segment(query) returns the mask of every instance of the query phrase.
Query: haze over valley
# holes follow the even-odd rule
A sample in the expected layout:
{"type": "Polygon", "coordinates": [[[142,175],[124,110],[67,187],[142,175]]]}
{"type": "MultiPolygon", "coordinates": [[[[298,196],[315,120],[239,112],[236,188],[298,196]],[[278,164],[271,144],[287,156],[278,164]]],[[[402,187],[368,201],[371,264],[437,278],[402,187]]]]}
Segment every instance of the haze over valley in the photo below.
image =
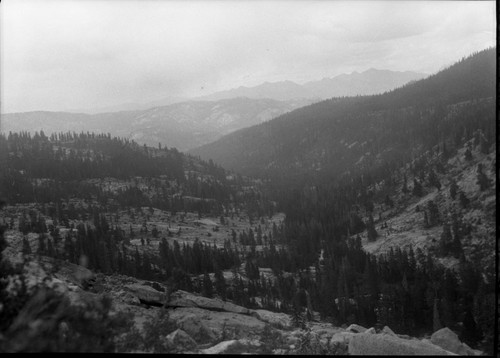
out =
{"type": "Polygon", "coordinates": [[[47,134],[63,131],[89,131],[109,133],[117,136],[134,140],[139,143],[154,146],[160,143],[185,151],[210,143],[234,131],[264,122],[300,107],[333,97],[382,93],[423,77],[420,73],[383,71],[371,69],[359,74],[341,75],[335,78],[309,82],[302,86],[291,82],[268,83],[249,88],[243,87],[217,93],[196,99],[161,105],[161,103],[177,102],[171,98],[147,104],[130,104],[109,108],[107,112],[90,114],[83,113],[39,111],[3,114],[1,130],[5,133],[12,131],[28,131],[32,133],[43,130],[47,134]]]}

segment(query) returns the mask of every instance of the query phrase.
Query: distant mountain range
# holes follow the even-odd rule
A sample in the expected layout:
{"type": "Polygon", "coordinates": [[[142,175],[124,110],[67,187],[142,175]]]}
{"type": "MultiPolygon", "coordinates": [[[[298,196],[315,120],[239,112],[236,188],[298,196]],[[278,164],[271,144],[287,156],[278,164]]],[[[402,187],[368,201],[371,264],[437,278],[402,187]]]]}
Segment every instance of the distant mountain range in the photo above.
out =
{"type": "Polygon", "coordinates": [[[448,142],[448,146],[461,139],[472,121],[484,124],[483,131],[491,138],[495,128],[485,127],[495,122],[495,77],[496,60],[495,49],[488,49],[473,55],[436,74],[386,93],[377,95],[330,99],[298,109],[262,124],[232,133],[214,142],[190,151],[192,155],[197,155],[206,160],[211,159],[218,164],[246,175],[268,176],[289,179],[295,176],[304,178],[321,175],[326,177],[339,176],[348,171],[363,170],[380,166],[385,163],[409,160],[418,151],[448,142]]]}
{"type": "Polygon", "coordinates": [[[71,109],[64,112],[95,114],[100,113],[137,110],[141,110],[194,100],[215,101],[232,98],[245,97],[255,99],[267,98],[282,101],[301,99],[308,99],[312,102],[335,97],[376,94],[385,92],[401,86],[409,82],[423,78],[427,74],[409,71],[400,72],[387,70],[370,69],[363,72],[353,72],[349,74],[342,74],[332,78],[325,78],[315,81],[310,81],[301,85],[291,81],[268,82],[252,87],[240,87],[194,98],[180,97],[166,97],[158,100],[141,103],[136,102],[90,109],[71,109]]]}
{"type": "Polygon", "coordinates": [[[89,131],[110,133],[116,136],[133,139],[139,143],[155,146],[159,143],[185,151],[213,142],[225,135],[237,130],[259,124],[301,107],[329,98],[334,97],[381,93],[423,77],[424,74],[412,72],[400,72],[371,69],[361,73],[344,74],[333,78],[310,82],[300,85],[290,81],[267,83],[254,87],[241,87],[190,100],[171,97],[147,103],[130,103],[91,110],[57,112],[41,111],[1,114],[0,131],[7,133],[11,131],[28,131],[33,132],[43,130],[46,134],[63,131],[89,131]]]}
{"type": "Polygon", "coordinates": [[[101,107],[95,108],[90,108],[70,109],[63,111],[65,112],[94,114],[112,112],[118,112],[150,109],[150,108],[170,105],[176,103],[187,101],[190,99],[186,97],[167,97],[158,100],[141,103],[137,102],[126,103],[110,106],[101,107]]]}
{"type": "Polygon", "coordinates": [[[426,74],[408,71],[402,72],[386,70],[369,69],[363,72],[354,72],[350,74],[344,74],[331,78],[326,78],[316,81],[311,81],[301,85],[291,81],[276,82],[272,83],[268,82],[254,87],[240,87],[233,89],[219,92],[199,98],[205,100],[218,100],[226,98],[240,97],[257,98],[270,98],[278,100],[288,100],[300,98],[309,98],[318,100],[328,99],[334,97],[379,94],[394,89],[410,82],[424,78],[426,74]]]}
{"type": "Polygon", "coordinates": [[[128,111],[93,114],[42,111],[6,114],[2,115],[1,131],[5,133],[11,132],[28,131],[32,133],[43,130],[47,135],[54,132],[76,131],[110,133],[115,136],[131,139],[141,144],[156,146],[161,142],[163,146],[174,147],[181,151],[185,151],[214,141],[226,134],[236,130],[258,124],[305,105],[310,104],[309,100],[280,101],[265,99],[234,98],[217,101],[189,101],[143,110],[128,111]]]}

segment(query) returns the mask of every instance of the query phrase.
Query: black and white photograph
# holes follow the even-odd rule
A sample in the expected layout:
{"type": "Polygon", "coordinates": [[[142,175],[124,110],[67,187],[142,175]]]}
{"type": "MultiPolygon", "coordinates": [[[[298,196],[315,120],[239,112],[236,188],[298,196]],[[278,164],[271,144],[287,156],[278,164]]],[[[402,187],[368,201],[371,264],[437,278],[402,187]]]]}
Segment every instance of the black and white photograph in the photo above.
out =
{"type": "Polygon", "coordinates": [[[337,0],[3,0],[0,4],[0,353],[66,353],[396,356],[450,355],[499,357],[497,200],[497,1],[337,0]]]}

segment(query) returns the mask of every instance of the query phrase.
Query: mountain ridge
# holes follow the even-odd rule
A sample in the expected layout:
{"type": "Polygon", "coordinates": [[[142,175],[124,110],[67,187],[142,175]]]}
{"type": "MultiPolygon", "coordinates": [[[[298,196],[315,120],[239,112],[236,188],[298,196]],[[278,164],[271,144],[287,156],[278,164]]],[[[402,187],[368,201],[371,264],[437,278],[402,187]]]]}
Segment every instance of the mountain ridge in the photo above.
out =
{"type": "Polygon", "coordinates": [[[25,131],[33,132],[42,130],[47,134],[63,131],[91,131],[109,133],[120,137],[132,139],[140,143],[155,146],[161,143],[169,147],[175,147],[182,151],[216,140],[221,136],[235,130],[257,124],[311,102],[308,101],[278,101],[270,99],[229,98],[218,101],[187,101],[143,110],[112,112],[94,114],[42,111],[1,114],[2,125],[0,129],[2,133],[25,131]]]}
{"type": "Polygon", "coordinates": [[[371,68],[362,72],[355,71],[349,74],[342,74],[329,78],[325,77],[320,80],[316,80],[308,81],[302,84],[287,80],[275,82],[265,82],[259,85],[253,86],[241,86],[232,89],[216,92],[212,94],[200,97],[198,99],[210,100],[234,97],[245,96],[251,98],[271,98],[279,100],[287,100],[301,98],[308,98],[322,100],[338,96],[345,96],[366,95],[380,93],[402,86],[410,81],[420,79],[426,76],[426,74],[410,71],[402,71],[382,70],[371,68]]]}
{"type": "Polygon", "coordinates": [[[488,117],[494,116],[491,105],[495,92],[495,49],[489,49],[459,61],[444,71],[385,93],[376,95],[330,99],[297,109],[260,125],[237,131],[214,142],[190,151],[191,154],[211,159],[223,166],[244,174],[273,175],[289,176],[316,171],[340,175],[368,153],[379,163],[399,157],[407,151],[409,142],[436,142],[452,135],[449,131],[454,125],[457,132],[459,124],[446,119],[446,115],[458,116],[463,124],[467,112],[475,108],[481,111],[488,111],[488,117]],[[462,107],[461,102],[469,103],[462,107]]]}

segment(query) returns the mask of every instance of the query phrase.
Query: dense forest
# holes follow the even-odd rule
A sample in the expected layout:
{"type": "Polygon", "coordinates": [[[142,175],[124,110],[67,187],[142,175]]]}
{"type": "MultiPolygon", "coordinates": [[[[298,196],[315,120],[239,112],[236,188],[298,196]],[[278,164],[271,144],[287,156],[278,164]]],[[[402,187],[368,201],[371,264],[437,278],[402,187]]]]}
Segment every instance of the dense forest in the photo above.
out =
{"type": "Polygon", "coordinates": [[[81,133],[65,133],[53,134],[48,138],[43,132],[32,135],[26,132],[0,135],[0,152],[4,153],[2,159],[3,170],[0,174],[0,195],[10,203],[55,203],[59,207],[64,204],[71,210],[71,198],[81,198],[95,201],[101,205],[108,205],[112,208],[133,206],[135,207],[152,206],[165,210],[221,213],[222,207],[230,202],[236,205],[257,201],[258,191],[241,189],[248,185],[248,180],[239,175],[229,173],[211,161],[206,162],[184,155],[175,149],[146,147],[131,141],[114,137],[107,134],[81,133]],[[114,190],[104,185],[117,180],[124,184],[114,190]]]}
{"type": "MultiPolygon", "coordinates": [[[[370,226],[377,235],[372,221],[363,221],[353,208],[364,207],[369,211],[377,200],[390,205],[390,198],[382,193],[405,190],[398,183],[403,179],[399,171],[385,167],[386,182],[395,184],[380,191],[369,191],[378,176],[352,177],[343,184],[317,186],[309,191],[281,193],[280,207],[286,214],[285,224],[265,232],[258,223],[255,232],[251,229],[233,235],[221,248],[196,241],[191,245],[174,240],[171,246],[163,237],[156,253],[140,252],[129,241],[141,233],[127,230],[117,224],[119,209],[140,213],[153,206],[163,207],[167,210],[188,210],[182,205],[172,207],[168,200],[151,202],[142,190],[133,187],[114,195],[103,191],[99,186],[86,183],[81,176],[98,176],[128,178],[138,174],[165,175],[165,180],[175,180],[189,190],[190,175],[180,176],[182,155],[163,149],[165,156],[160,156],[161,151],[136,146],[128,160],[119,161],[101,154],[102,148],[126,147],[126,142],[105,136],[85,135],[73,136],[68,134],[50,138],[37,134],[32,138],[27,134],[11,134],[1,142],[9,151],[9,170],[4,172],[4,183],[13,183],[8,198],[18,197],[19,202],[37,202],[36,206],[23,212],[18,221],[17,229],[25,235],[30,232],[39,233],[36,253],[25,238],[23,249],[24,254],[44,255],[79,264],[80,256],[88,257],[88,267],[104,274],[118,273],[153,281],[166,282],[174,288],[200,293],[209,297],[216,295],[248,307],[257,307],[256,298],[261,299],[261,307],[293,314],[298,322],[312,318],[312,312],[319,312],[322,319],[331,320],[337,325],[356,323],[368,326],[387,325],[403,333],[417,335],[445,326],[462,331],[461,338],[474,348],[485,338],[491,344],[493,322],[489,313],[494,299],[494,271],[483,272],[462,254],[459,237],[467,230],[457,218],[448,228],[449,237],[443,234],[441,256],[452,255],[461,258],[458,272],[441,267],[430,253],[394,248],[387,254],[378,257],[364,252],[359,238],[351,237],[370,226]],[[259,274],[259,267],[270,267],[277,279],[272,281],[259,274]],[[221,270],[233,269],[232,285],[227,284],[221,270]],[[243,263],[245,267],[246,280],[234,269],[243,263]],[[46,172],[38,164],[43,157],[47,168],[57,168],[46,172]],[[75,152],[62,150],[71,142],[75,152]],[[84,199],[75,205],[68,197],[84,199]],[[70,228],[62,236],[59,231],[60,227],[70,228]],[[214,282],[207,274],[214,273],[214,282]],[[91,146],[92,137],[98,145],[91,146]],[[71,170],[65,170],[65,165],[71,165],[71,170]],[[15,172],[20,177],[12,179],[15,172]]],[[[206,168],[220,181],[206,187],[204,194],[221,204],[234,192],[229,185],[223,186],[225,177],[221,169],[207,163],[206,168]]],[[[416,160],[408,170],[408,177],[433,177],[433,170],[416,160]]],[[[265,203],[248,196],[241,201],[253,202],[257,222],[266,212],[259,203],[265,203]]],[[[188,209],[204,212],[213,210],[216,215],[225,215],[221,208],[197,206],[188,209]]],[[[450,144],[444,152],[439,148],[438,162],[453,154],[455,147],[450,144]]],[[[476,131],[478,150],[488,150],[480,131],[476,131]]],[[[161,233],[152,231],[151,236],[177,237],[175,232],[161,233]]],[[[435,186],[436,181],[424,181],[420,191],[435,186]]],[[[436,219],[430,207],[429,214],[431,221],[436,219]]],[[[6,226],[14,230],[12,219],[6,226]]]]}

